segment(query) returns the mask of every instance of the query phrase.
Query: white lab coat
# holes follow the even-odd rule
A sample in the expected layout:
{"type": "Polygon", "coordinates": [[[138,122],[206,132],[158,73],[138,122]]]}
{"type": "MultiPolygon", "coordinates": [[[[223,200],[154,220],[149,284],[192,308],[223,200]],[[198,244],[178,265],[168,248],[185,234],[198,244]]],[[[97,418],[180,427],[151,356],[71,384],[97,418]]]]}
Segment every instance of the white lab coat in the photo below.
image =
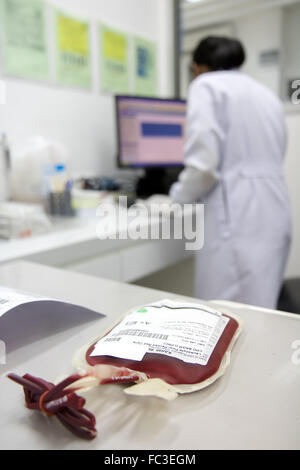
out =
{"type": "Polygon", "coordinates": [[[290,203],[283,173],[283,160],[286,148],[286,132],[282,106],[279,100],[266,88],[239,71],[221,71],[203,74],[192,82],[189,94],[185,152],[186,168],[171,189],[170,196],[181,203],[202,202],[205,206],[205,241],[203,250],[199,251],[196,258],[196,295],[202,299],[219,299],[230,300],[272,308],[276,306],[289,252],[291,237],[290,203]]]}

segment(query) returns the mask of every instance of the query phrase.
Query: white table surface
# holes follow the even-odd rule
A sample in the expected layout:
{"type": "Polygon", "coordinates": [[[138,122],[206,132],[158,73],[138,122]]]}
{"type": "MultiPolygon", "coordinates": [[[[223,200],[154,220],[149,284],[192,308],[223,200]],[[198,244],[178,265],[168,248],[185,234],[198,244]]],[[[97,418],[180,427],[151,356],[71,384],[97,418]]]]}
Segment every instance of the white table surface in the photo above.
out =
{"type": "Polygon", "coordinates": [[[40,413],[30,411],[25,408],[22,389],[6,378],[7,369],[21,375],[28,373],[53,381],[59,376],[72,373],[71,360],[76,349],[95,337],[118,317],[132,307],[165,298],[177,298],[171,294],[67,272],[52,268],[21,262],[0,267],[0,284],[80,304],[106,314],[107,318],[97,320],[90,324],[74,328],[30,345],[8,356],[6,366],[0,366],[0,449],[102,449],[106,450],[143,449],[161,450],[242,449],[300,449],[300,366],[292,362],[292,343],[300,338],[300,316],[252,308],[244,305],[219,302],[215,304],[224,311],[238,313],[245,321],[245,329],[234,348],[231,364],[225,376],[203,391],[180,397],[171,403],[155,398],[125,396],[122,386],[106,386],[98,389],[92,394],[98,398],[90,410],[96,413],[99,435],[93,442],[80,441],[69,433],[53,418],[46,418],[40,413]]]}

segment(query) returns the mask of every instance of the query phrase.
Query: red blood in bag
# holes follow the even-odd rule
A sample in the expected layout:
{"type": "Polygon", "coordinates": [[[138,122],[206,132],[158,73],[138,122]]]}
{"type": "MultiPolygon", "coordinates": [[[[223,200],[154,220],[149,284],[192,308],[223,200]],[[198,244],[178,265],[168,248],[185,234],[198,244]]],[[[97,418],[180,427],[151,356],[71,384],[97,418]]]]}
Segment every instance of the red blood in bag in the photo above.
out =
{"type": "Polygon", "coordinates": [[[125,367],[132,370],[145,373],[150,378],[159,378],[171,385],[188,384],[193,384],[200,383],[211,377],[217,372],[220,367],[221,362],[239,326],[238,322],[234,319],[224,314],[229,320],[206,366],[195,364],[187,363],[179,359],[160,354],[146,353],[142,361],[138,361],[119,358],[108,356],[102,356],[90,357],[97,343],[91,346],[86,354],[86,359],[89,365],[94,366],[101,364],[111,365],[117,367],[125,367]]]}

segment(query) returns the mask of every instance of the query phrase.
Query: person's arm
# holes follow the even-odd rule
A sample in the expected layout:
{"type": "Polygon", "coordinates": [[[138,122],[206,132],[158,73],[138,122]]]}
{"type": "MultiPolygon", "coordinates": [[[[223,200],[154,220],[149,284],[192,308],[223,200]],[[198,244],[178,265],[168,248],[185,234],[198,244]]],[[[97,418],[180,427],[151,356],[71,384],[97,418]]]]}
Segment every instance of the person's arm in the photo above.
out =
{"type": "Polygon", "coordinates": [[[189,96],[187,122],[185,152],[185,170],[180,174],[178,182],[173,185],[170,191],[170,196],[175,200],[181,203],[190,203],[199,201],[207,194],[208,194],[219,180],[218,170],[220,161],[222,141],[224,138],[223,132],[218,122],[216,114],[216,107],[213,94],[209,87],[199,79],[191,84],[189,96]]]}
{"type": "Polygon", "coordinates": [[[191,166],[188,166],[180,173],[178,182],[172,185],[170,192],[170,197],[174,200],[182,204],[192,203],[199,201],[214,187],[218,180],[214,174],[213,170],[203,171],[191,166]]]}

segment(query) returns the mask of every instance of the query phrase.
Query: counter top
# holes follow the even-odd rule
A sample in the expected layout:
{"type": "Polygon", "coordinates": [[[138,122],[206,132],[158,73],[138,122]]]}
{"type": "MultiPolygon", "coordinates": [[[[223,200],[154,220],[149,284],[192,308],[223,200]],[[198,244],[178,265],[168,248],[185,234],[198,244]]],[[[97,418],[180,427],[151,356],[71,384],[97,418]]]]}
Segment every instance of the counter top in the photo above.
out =
{"type": "Polygon", "coordinates": [[[96,220],[71,219],[69,219],[65,219],[57,220],[47,232],[24,239],[0,240],[0,264],[8,262],[17,259],[38,254],[38,253],[64,247],[74,244],[96,239],[96,220]]]}
{"type": "Polygon", "coordinates": [[[300,449],[300,409],[299,405],[300,367],[292,359],[294,342],[300,339],[300,316],[270,311],[238,304],[219,301],[210,303],[223,311],[240,315],[245,320],[245,329],[234,348],[230,366],[225,376],[206,389],[189,395],[181,396],[171,403],[154,398],[125,396],[122,386],[106,386],[96,390],[97,406],[90,410],[96,412],[99,434],[96,440],[88,443],[75,438],[63,429],[55,419],[46,419],[41,414],[28,411],[24,406],[24,397],[21,389],[5,377],[7,369],[21,375],[27,372],[51,380],[73,372],[71,364],[73,354],[78,348],[98,335],[104,329],[113,324],[115,319],[132,307],[166,298],[177,299],[176,295],[28,263],[20,262],[0,267],[0,284],[83,305],[105,314],[106,318],[69,329],[52,337],[41,339],[7,356],[7,366],[0,366],[0,414],[1,424],[0,449],[102,449],[106,450],[143,449],[164,450],[225,449],[300,449]]]}
{"type": "MultiPolygon", "coordinates": [[[[6,240],[0,239],[0,265],[6,263],[21,259],[36,262],[42,262],[42,264],[64,266],[75,261],[78,256],[82,259],[92,257],[98,254],[105,253],[130,245],[146,241],[144,240],[128,240],[127,237],[122,235],[127,229],[125,218],[128,214],[127,209],[120,207],[121,215],[120,220],[118,224],[114,224],[114,221],[108,221],[108,217],[80,218],[57,218],[52,220],[52,226],[44,233],[24,239],[16,239],[6,240]],[[54,252],[58,253],[55,257],[61,260],[52,262],[51,257],[54,252]],[[70,255],[64,259],[65,252],[64,249],[70,250],[70,255]],[[114,241],[113,248],[111,243],[112,239],[112,235],[116,235],[114,241]],[[106,235],[103,239],[100,236],[105,231],[106,235]],[[104,228],[106,223],[109,228],[104,228]]],[[[161,226],[164,222],[163,213],[156,218],[149,219],[141,216],[139,220],[141,232],[143,228],[154,230],[154,226],[161,226]]],[[[189,217],[193,217],[193,209],[189,209],[184,213],[189,217]]],[[[133,215],[130,221],[134,219],[133,215]]],[[[183,217],[179,214],[180,219],[183,217]]]]}

